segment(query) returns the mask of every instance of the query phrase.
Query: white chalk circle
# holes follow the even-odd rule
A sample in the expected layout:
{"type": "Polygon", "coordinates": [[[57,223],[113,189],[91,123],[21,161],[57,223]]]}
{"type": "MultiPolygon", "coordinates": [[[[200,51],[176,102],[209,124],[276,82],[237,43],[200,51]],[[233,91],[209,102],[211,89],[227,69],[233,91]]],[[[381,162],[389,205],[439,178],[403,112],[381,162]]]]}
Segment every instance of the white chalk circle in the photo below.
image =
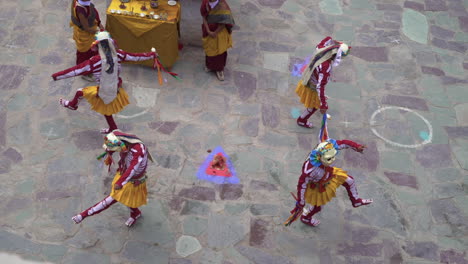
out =
{"type": "Polygon", "coordinates": [[[432,142],[433,133],[433,129],[431,125],[427,119],[420,114],[413,110],[407,108],[401,107],[391,106],[389,107],[384,107],[380,108],[373,113],[370,119],[370,123],[372,132],[378,137],[383,140],[388,144],[404,148],[416,148],[432,142]],[[401,144],[397,142],[392,141],[384,137],[377,132],[376,129],[372,127],[375,123],[375,117],[382,112],[391,109],[401,110],[403,111],[410,112],[414,114],[423,120],[427,127],[429,131],[427,138],[422,142],[422,143],[409,145],[405,144],[401,144]]]}

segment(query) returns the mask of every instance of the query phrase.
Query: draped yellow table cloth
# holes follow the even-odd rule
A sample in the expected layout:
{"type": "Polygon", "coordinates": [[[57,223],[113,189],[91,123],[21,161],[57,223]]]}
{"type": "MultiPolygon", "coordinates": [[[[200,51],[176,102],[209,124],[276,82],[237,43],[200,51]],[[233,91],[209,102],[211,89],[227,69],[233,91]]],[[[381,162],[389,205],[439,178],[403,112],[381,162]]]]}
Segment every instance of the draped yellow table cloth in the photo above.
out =
{"type": "MultiPolygon", "coordinates": [[[[128,52],[150,52],[152,47],[156,48],[164,67],[171,68],[178,57],[178,38],[179,40],[178,26],[180,21],[181,9],[179,1],[175,6],[169,6],[166,0],[158,0],[159,7],[155,9],[151,8],[149,0],[142,1],[132,0],[128,3],[125,3],[126,9],[120,9],[120,0],[113,0],[107,10],[106,30],[110,32],[112,38],[116,40],[118,47],[128,52]],[[166,13],[168,17],[166,21],[145,17],[136,16],[142,13],[149,15],[151,11],[158,15],[166,13]],[[112,13],[110,10],[120,10],[122,14],[112,13]],[[142,11],[141,7],[145,3],[147,10],[142,11]],[[125,15],[124,12],[133,12],[133,15],[125,15]]],[[[148,66],[153,66],[153,61],[143,61],[141,62],[129,62],[127,63],[142,64],[148,66]]]]}

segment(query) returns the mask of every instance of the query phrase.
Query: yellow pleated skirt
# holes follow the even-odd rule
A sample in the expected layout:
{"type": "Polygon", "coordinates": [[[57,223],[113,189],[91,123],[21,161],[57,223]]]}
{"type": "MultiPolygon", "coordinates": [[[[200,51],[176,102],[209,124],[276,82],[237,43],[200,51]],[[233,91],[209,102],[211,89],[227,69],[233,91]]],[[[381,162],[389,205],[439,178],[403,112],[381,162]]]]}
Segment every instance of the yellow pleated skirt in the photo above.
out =
{"type": "Polygon", "coordinates": [[[315,108],[319,109],[320,107],[320,102],[317,91],[316,92],[315,88],[310,88],[302,83],[302,80],[300,80],[297,86],[295,91],[298,96],[300,97],[300,102],[307,108],[315,108]]]}
{"type": "Polygon", "coordinates": [[[333,167],[333,172],[334,176],[325,187],[325,192],[320,192],[318,187],[312,188],[308,185],[305,195],[305,202],[314,206],[320,206],[324,205],[330,201],[336,196],[336,189],[344,183],[348,177],[347,172],[339,168],[333,167]]]}
{"type": "Polygon", "coordinates": [[[137,208],[143,205],[147,204],[147,192],[146,181],[136,186],[133,183],[129,182],[123,186],[123,188],[119,190],[115,190],[114,187],[115,184],[121,176],[119,172],[117,172],[112,182],[112,188],[110,196],[117,201],[131,208],[137,208]]]}
{"type": "Polygon", "coordinates": [[[204,38],[202,38],[204,51],[207,56],[216,56],[222,54],[232,47],[232,37],[229,33],[225,27],[224,29],[223,29],[219,32],[215,38],[208,36],[204,38]]]}
{"type": "Polygon", "coordinates": [[[83,97],[91,104],[91,109],[103,115],[112,115],[117,113],[121,111],[125,106],[129,104],[129,96],[123,88],[119,88],[117,96],[113,101],[106,105],[98,95],[98,86],[90,86],[83,89],[83,97]]]}
{"type": "MultiPolygon", "coordinates": [[[[76,49],[80,52],[87,52],[91,47],[91,46],[95,40],[95,34],[93,34],[81,29],[75,25],[71,22],[70,21],[70,26],[74,27],[73,28],[73,38],[75,42],[76,46],[76,49]]],[[[97,32],[97,26],[95,25],[93,27],[97,32]]]]}

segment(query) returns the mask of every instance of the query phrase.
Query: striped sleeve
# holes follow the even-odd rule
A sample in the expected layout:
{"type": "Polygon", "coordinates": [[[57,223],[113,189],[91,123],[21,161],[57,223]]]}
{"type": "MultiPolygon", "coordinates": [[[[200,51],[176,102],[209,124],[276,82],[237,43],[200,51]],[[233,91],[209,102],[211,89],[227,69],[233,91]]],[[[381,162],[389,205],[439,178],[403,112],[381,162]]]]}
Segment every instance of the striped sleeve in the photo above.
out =
{"type": "Polygon", "coordinates": [[[52,74],[52,78],[55,80],[59,80],[77,76],[81,75],[85,75],[92,74],[94,69],[96,69],[96,64],[99,64],[99,68],[100,66],[100,56],[93,56],[92,58],[83,62],[82,63],[72,67],[56,73],[52,74]]]}

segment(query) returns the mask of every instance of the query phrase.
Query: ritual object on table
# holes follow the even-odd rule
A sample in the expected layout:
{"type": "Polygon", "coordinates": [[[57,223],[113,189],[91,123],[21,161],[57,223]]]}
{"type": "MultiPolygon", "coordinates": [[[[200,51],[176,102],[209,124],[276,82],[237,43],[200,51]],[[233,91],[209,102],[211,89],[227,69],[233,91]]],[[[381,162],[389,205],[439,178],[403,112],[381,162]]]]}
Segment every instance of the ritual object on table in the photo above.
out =
{"type": "Polygon", "coordinates": [[[158,8],[158,1],[156,0],[151,0],[150,5],[151,8],[156,9],[158,8]]]}
{"type": "Polygon", "coordinates": [[[126,9],[126,5],[123,3],[128,3],[131,1],[129,0],[120,0],[121,4],[118,6],[122,9],[126,9]]]}
{"type": "Polygon", "coordinates": [[[146,11],[147,9],[146,5],[146,1],[144,1],[143,4],[140,9],[142,10],[140,11],[146,11]]]}

